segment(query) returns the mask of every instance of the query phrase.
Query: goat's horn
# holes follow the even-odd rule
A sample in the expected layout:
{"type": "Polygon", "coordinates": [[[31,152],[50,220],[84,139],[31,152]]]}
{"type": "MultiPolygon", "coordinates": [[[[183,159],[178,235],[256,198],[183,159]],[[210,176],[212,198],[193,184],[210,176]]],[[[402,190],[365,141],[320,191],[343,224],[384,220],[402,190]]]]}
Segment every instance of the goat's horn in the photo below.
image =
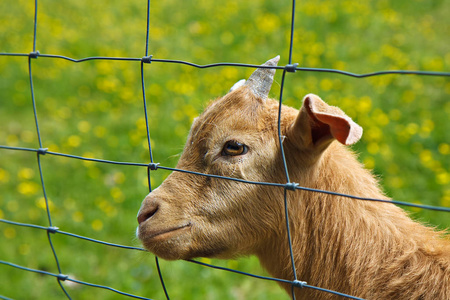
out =
{"type": "MultiPolygon", "coordinates": [[[[244,84],[249,87],[256,96],[262,99],[268,98],[268,95],[272,85],[274,79],[275,69],[265,68],[259,68],[254,71],[250,77],[244,84]]],[[[278,62],[279,62],[280,56],[276,56],[265,63],[261,66],[277,66],[278,62]]]]}

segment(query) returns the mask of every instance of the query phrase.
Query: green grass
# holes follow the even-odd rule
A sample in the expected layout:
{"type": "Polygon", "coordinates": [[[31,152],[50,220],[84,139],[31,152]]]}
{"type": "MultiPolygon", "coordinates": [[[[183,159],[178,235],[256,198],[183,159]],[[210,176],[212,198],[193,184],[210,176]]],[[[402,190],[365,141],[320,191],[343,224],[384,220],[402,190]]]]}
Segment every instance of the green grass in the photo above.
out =
{"type": "MultiPolygon", "coordinates": [[[[363,140],[354,147],[365,165],[379,175],[388,195],[396,200],[450,207],[449,143],[450,83],[447,78],[391,75],[362,79],[312,72],[297,72],[286,77],[285,104],[298,108],[305,93],[316,93],[329,103],[339,106],[364,128],[363,140]]],[[[450,53],[448,44],[450,4],[444,1],[322,1],[298,1],[295,26],[293,60],[303,67],[336,68],[358,73],[392,69],[443,71],[450,69],[450,53]]],[[[139,62],[90,61],[77,64],[62,60],[39,57],[31,62],[42,144],[52,151],[118,161],[149,162],[141,91],[139,62]]],[[[149,49],[154,58],[186,60],[200,64],[219,62],[235,62],[259,64],[280,53],[282,65],[288,63],[290,1],[228,1],[221,3],[210,1],[170,1],[152,1],[149,49]]],[[[146,168],[100,164],[46,155],[41,157],[46,191],[50,201],[53,224],[62,230],[119,244],[140,246],[134,235],[137,211],[148,190],[146,168]]],[[[145,53],[146,13],[144,1],[59,1],[39,0],[36,50],[43,54],[58,54],[76,58],[99,56],[142,57],[145,53]]],[[[223,95],[236,81],[249,75],[252,69],[225,67],[198,69],[187,66],[154,62],[145,66],[145,78],[154,160],[165,166],[174,167],[180,154],[192,120],[210,100],[223,95]]],[[[107,247],[60,235],[52,235],[63,273],[80,280],[110,286],[119,290],[156,299],[165,299],[151,254],[107,247]]],[[[289,299],[275,283],[257,280],[184,262],[160,262],[169,294],[174,299],[289,299]]],[[[0,218],[48,226],[35,153],[0,150],[0,218]]],[[[0,56],[0,145],[38,148],[30,94],[27,58],[0,56]]],[[[0,259],[25,266],[57,273],[45,231],[0,224],[0,259]]],[[[0,52],[28,53],[32,51],[34,1],[16,0],[0,2],[0,52]]],[[[0,265],[0,295],[17,299],[60,299],[64,296],[54,278],[26,272],[0,265]]],[[[76,285],[66,287],[74,299],[126,299],[109,291],[76,285]]],[[[212,263],[256,274],[265,274],[254,257],[227,261],[213,260],[212,263]]],[[[450,226],[449,214],[422,210],[411,210],[415,218],[443,229],[450,226]]],[[[160,169],[152,174],[152,184],[157,187],[169,173],[160,169]]],[[[271,95],[278,98],[281,75],[278,71],[271,95]]]]}

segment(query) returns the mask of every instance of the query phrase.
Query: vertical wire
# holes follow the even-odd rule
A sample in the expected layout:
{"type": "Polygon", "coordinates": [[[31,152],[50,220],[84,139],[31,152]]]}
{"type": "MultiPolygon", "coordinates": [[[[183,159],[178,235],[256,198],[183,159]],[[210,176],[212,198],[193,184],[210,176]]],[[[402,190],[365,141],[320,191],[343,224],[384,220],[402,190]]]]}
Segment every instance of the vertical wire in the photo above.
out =
{"type": "MultiPolygon", "coordinates": [[[[286,75],[286,70],[283,71],[280,92],[279,106],[278,117],[278,132],[280,147],[281,154],[284,168],[286,177],[287,183],[291,183],[290,182],[289,174],[286,161],[285,154],[282,142],[281,127],[281,112],[283,95],[285,75],[286,75]]],[[[294,280],[297,280],[297,276],[294,257],[293,253],[291,233],[290,231],[289,218],[287,198],[287,188],[284,188],[284,199],[285,217],[287,234],[291,264],[292,269],[294,276],[294,280]]],[[[295,299],[294,289],[294,285],[292,285],[291,288],[292,299],[296,300],[295,299]]]]}
{"type": "MultiPolygon", "coordinates": [[[[144,73],[144,63],[141,59],[141,70],[140,68],[141,74],[141,84],[143,101],[144,109],[145,120],[146,124],[147,142],[148,145],[150,162],[153,163],[153,158],[151,142],[149,126],[148,114],[147,109],[147,104],[145,88],[144,73]]],[[[149,40],[150,17],[150,0],[148,0],[147,3],[147,12],[146,35],[146,39],[145,56],[148,56],[149,40]]],[[[149,186],[149,190],[151,193],[152,189],[150,179],[151,178],[148,178],[149,186]]]]}
{"type": "MultiPolygon", "coordinates": [[[[41,185],[45,202],[47,216],[49,227],[53,227],[52,222],[49,203],[46,191],[42,169],[41,159],[41,155],[45,155],[45,150],[43,146],[39,126],[35,96],[32,72],[31,61],[31,54],[28,57],[28,63],[29,79],[31,95],[35,124],[36,130],[40,151],[37,152],[37,161],[40,177],[41,185]]],[[[37,29],[37,20],[38,4],[38,0],[35,0],[34,21],[33,46],[33,52],[35,56],[36,51],[37,29]]],[[[59,274],[62,273],[58,257],[55,249],[50,235],[51,231],[47,230],[47,235],[50,247],[52,251],[59,274]]],[[[71,299],[67,291],[66,291],[59,278],[57,278],[57,281],[62,290],[67,297],[67,298],[71,299]]]]}
{"type": "MultiPolygon", "coordinates": [[[[44,180],[42,169],[41,160],[41,155],[42,155],[46,154],[39,151],[37,153],[37,160],[40,177],[42,189],[46,207],[47,215],[49,226],[51,228],[53,227],[48,198],[47,195],[44,180]]],[[[51,231],[47,229],[47,235],[50,247],[52,251],[55,261],[59,274],[62,274],[62,272],[58,257],[51,238],[51,231]]],[[[71,299],[71,298],[61,283],[59,278],[57,278],[57,280],[61,288],[68,298],[71,299]]]]}
{"type": "MultiPolygon", "coordinates": [[[[287,199],[287,190],[285,187],[284,192],[284,198],[285,214],[287,233],[288,241],[290,253],[290,258],[295,281],[297,281],[298,280],[296,270],[295,261],[293,251],[291,234],[289,220],[288,206],[287,199]]],[[[293,284],[291,286],[291,293],[293,300],[295,300],[295,294],[294,290],[295,288],[293,284]]]]}
{"type": "MultiPolygon", "coordinates": [[[[152,151],[150,134],[148,116],[147,109],[147,105],[145,89],[144,75],[143,68],[144,62],[141,61],[141,81],[143,98],[144,112],[146,124],[147,138],[149,153],[150,161],[153,165],[153,156],[152,151]]],[[[157,256],[155,256],[156,265],[161,284],[162,286],[167,300],[171,299],[170,298],[167,291],[162,274],[160,267],[159,260],[157,256]]],[[[150,167],[148,167],[147,171],[149,191],[150,193],[152,190],[150,175],[150,167]]]]}
{"type": "Polygon", "coordinates": [[[34,90],[34,86],[32,76],[31,57],[32,56],[28,56],[28,63],[29,81],[31,94],[32,106],[33,106],[34,118],[36,130],[39,146],[41,149],[42,147],[42,143],[39,126],[38,122],[36,104],[34,90]]]}
{"type": "Polygon", "coordinates": [[[289,184],[290,180],[286,159],[283,144],[283,138],[281,130],[281,117],[283,97],[284,84],[285,80],[286,70],[283,70],[282,78],[281,82],[280,91],[279,101],[278,116],[278,125],[277,123],[278,129],[278,135],[281,154],[286,180],[289,184]]]}
{"type": "Polygon", "coordinates": [[[296,0],[293,0],[292,5],[291,24],[290,40],[289,57],[289,64],[292,64],[292,58],[294,34],[294,25],[296,6],[296,0]]]}
{"type": "Polygon", "coordinates": [[[33,43],[33,52],[36,52],[36,45],[37,27],[37,16],[38,4],[38,0],[35,0],[35,4],[34,19],[34,26],[33,43]]]}
{"type": "MultiPolygon", "coordinates": [[[[141,83],[143,100],[144,112],[146,125],[147,141],[149,153],[150,162],[153,163],[153,158],[151,142],[149,124],[147,108],[147,104],[145,88],[144,75],[144,63],[145,62],[141,61],[141,83]]],[[[149,190],[151,193],[152,189],[151,184],[149,184],[149,190]]]]}
{"type": "MultiPolygon", "coordinates": [[[[149,124],[147,106],[145,87],[144,74],[144,63],[145,62],[141,61],[141,81],[142,91],[144,110],[145,120],[146,124],[147,140],[149,152],[150,163],[154,164],[151,142],[149,124]]],[[[150,18],[150,7],[151,1],[149,0],[147,2],[147,19],[145,56],[148,57],[149,45],[149,40],[150,18]]],[[[155,255],[155,260],[156,266],[158,273],[159,278],[167,300],[170,299],[168,294],[162,274],[160,266],[158,257],[155,255]]],[[[151,177],[151,171],[149,166],[147,172],[147,178],[148,182],[149,192],[152,192],[151,177]]]]}
{"type": "Polygon", "coordinates": [[[162,276],[161,268],[160,267],[159,260],[157,256],[155,256],[155,262],[157,267],[158,275],[159,276],[162,287],[167,300],[170,300],[167,289],[166,288],[163,277],[162,276]]]}
{"type": "MultiPolygon", "coordinates": [[[[285,174],[287,183],[290,183],[289,172],[287,166],[282,137],[281,132],[281,115],[283,95],[284,86],[286,73],[286,68],[283,72],[280,90],[279,104],[278,119],[278,132],[280,147],[285,174]]],[[[285,217],[287,234],[289,249],[291,264],[292,269],[295,281],[297,281],[297,276],[292,244],[292,239],[290,230],[287,197],[287,187],[284,190],[284,195],[285,217]]],[[[294,36],[295,12],[296,1],[294,0],[292,2],[291,24],[290,29],[289,59],[289,64],[292,65],[293,40],[294,36]]],[[[293,300],[297,299],[295,298],[295,287],[292,283],[291,288],[291,295],[293,300]]]]}
{"type": "Polygon", "coordinates": [[[148,0],[147,3],[147,20],[146,37],[146,43],[145,52],[145,56],[148,56],[149,43],[149,39],[150,19],[150,0],[148,0]]]}

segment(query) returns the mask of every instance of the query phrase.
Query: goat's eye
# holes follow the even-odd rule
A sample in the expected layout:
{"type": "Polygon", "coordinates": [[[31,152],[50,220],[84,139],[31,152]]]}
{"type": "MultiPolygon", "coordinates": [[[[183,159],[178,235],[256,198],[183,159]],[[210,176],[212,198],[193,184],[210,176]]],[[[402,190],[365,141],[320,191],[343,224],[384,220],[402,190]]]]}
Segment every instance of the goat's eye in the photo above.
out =
{"type": "Polygon", "coordinates": [[[243,155],[247,153],[248,151],[248,147],[245,145],[239,142],[231,140],[231,141],[226,142],[222,151],[222,155],[227,156],[234,156],[243,155]]]}

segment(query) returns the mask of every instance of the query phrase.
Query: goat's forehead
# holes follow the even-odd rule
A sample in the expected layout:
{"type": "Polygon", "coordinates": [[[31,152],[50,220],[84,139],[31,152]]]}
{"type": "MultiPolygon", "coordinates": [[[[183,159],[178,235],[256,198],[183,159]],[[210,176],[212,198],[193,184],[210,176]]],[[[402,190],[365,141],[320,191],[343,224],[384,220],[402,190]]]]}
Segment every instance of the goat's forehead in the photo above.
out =
{"type": "Polygon", "coordinates": [[[257,130],[265,124],[262,124],[266,118],[263,105],[259,103],[243,103],[243,101],[231,101],[228,99],[219,99],[210,104],[200,116],[194,120],[192,127],[192,132],[208,132],[218,130],[257,130]]]}
{"type": "Polygon", "coordinates": [[[191,130],[191,135],[199,137],[203,137],[211,135],[215,135],[223,133],[232,131],[255,130],[257,129],[255,122],[252,122],[246,115],[236,114],[234,112],[224,111],[223,110],[220,114],[210,111],[202,114],[197,118],[193,122],[191,130]]]}

